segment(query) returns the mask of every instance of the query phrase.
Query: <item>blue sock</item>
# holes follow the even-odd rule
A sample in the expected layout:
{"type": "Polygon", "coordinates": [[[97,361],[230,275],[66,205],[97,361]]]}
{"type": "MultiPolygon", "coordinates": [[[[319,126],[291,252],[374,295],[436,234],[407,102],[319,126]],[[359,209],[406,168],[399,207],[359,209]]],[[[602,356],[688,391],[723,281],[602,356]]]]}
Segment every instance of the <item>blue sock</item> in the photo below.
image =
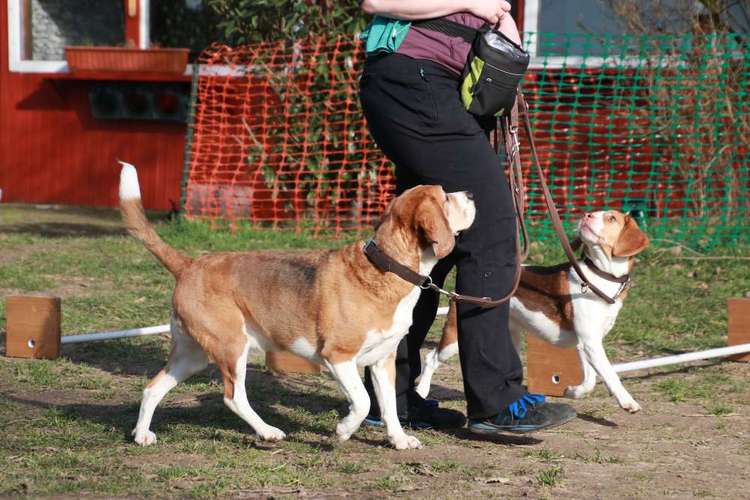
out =
{"type": "Polygon", "coordinates": [[[545,397],[540,394],[526,394],[506,407],[508,411],[514,418],[521,419],[526,416],[527,410],[530,406],[532,406],[544,403],[545,397]]]}

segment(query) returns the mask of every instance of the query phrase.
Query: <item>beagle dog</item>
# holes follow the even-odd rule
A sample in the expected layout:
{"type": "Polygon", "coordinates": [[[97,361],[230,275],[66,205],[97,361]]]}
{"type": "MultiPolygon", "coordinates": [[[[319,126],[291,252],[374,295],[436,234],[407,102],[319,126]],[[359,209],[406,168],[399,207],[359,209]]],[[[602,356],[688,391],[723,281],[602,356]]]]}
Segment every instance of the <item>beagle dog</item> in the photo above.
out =
{"type": "MultiPolygon", "coordinates": [[[[327,367],[350,402],[349,413],[335,428],[339,440],[348,440],[367,415],[371,404],[357,368],[371,365],[375,390],[390,443],[397,449],[421,448],[418,438],[406,434],[400,425],[395,405],[395,349],[412,324],[412,311],[421,292],[420,288],[374,266],[364,253],[362,241],[337,250],[290,255],[267,252],[225,252],[190,258],[166,244],[148,223],[141,204],[137,174],[134,166],[123,163],[119,192],[123,217],[127,228],[177,279],[172,302],[171,338],[172,347],[166,366],[145,386],[137,423],[133,432],[135,442],[143,446],[156,443],[156,436],[149,428],[155,408],[169,390],[213,361],[223,376],[225,405],[250,425],[261,439],[275,442],[286,437],[283,431],[264,422],[248,403],[245,380],[249,350],[256,349],[267,351],[285,350],[327,367]]],[[[472,226],[476,209],[468,192],[445,193],[440,186],[416,186],[391,202],[374,234],[379,247],[391,257],[421,274],[428,274],[437,261],[452,251],[457,233],[472,226]]]]}
{"type": "MultiPolygon", "coordinates": [[[[589,281],[616,301],[610,304],[582,286],[582,281],[569,263],[549,268],[535,267],[524,267],[519,288],[510,301],[510,331],[515,348],[520,353],[520,336],[522,331],[527,331],[552,344],[563,347],[577,347],[584,376],[581,385],[566,387],[565,397],[581,398],[594,389],[597,374],[601,377],[622,408],[632,413],[642,409],[624,387],[607,357],[603,345],[603,340],[613,326],[625,299],[630,282],[628,276],[634,264],[634,257],[648,246],[649,239],[630,216],[617,211],[599,211],[585,214],[578,224],[578,236],[584,248],[585,259],[579,263],[589,281]]],[[[429,392],[432,375],[439,365],[458,352],[456,306],[452,302],[438,347],[427,354],[417,390],[425,398],[429,392]]]]}

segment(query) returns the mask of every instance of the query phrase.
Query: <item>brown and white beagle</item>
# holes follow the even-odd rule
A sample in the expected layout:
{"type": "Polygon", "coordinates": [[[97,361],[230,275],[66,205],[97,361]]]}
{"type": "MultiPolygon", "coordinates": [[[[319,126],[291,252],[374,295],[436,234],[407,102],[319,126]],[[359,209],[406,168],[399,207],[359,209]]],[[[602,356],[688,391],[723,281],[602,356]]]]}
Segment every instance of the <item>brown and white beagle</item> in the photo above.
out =
{"type": "MultiPolygon", "coordinates": [[[[607,357],[603,345],[603,340],[613,326],[627,294],[627,284],[620,278],[629,275],[634,263],[633,257],[647,247],[649,239],[632,218],[617,211],[600,211],[585,214],[578,224],[578,233],[587,259],[579,263],[590,282],[615,300],[613,304],[609,304],[593,293],[582,288],[582,282],[569,263],[550,268],[524,267],[520,284],[510,303],[510,331],[516,350],[520,352],[520,336],[522,331],[527,331],[555,345],[566,347],[577,346],[585,380],[580,385],[567,387],[565,397],[580,398],[594,389],[597,374],[601,377],[622,408],[630,412],[638,412],[641,408],[623,386],[607,357]]],[[[458,334],[455,305],[451,304],[448,317],[438,347],[427,354],[418,386],[416,391],[425,398],[428,394],[433,373],[441,363],[453,356],[458,351],[457,340],[458,334]]]]}
{"type": "MultiPolygon", "coordinates": [[[[286,437],[282,431],[265,423],[249,405],[244,381],[249,350],[287,350],[325,366],[340,385],[350,403],[350,412],[336,427],[339,440],[346,440],[356,431],[369,411],[370,401],[357,368],[371,365],[375,390],[390,443],[398,449],[421,447],[418,439],[403,432],[396,411],[394,352],[412,323],[412,311],[422,290],[393,274],[380,271],[363,254],[363,241],[339,249],[291,256],[267,252],[216,253],[192,259],[166,244],[149,224],[142,209],[137,174],[134,166],[123,163],[120,184],[121,210],[129,232],[144,244],[176,278],[171,326],[172,348],[166,366],[146,385],[133,437],[141,446],[156,443],[156,436],[149,428],[155,408],[169,390],[213,361],[224,376],[224,404],[252,427],[263,440],[276,441],[286,437]]],[[[387,209],[374,237],[379,247],[394,259],[423,274],[428,274],[437,261],[453,250],[456,234],[473,224],[475,205],[466,191],[446,194],[440,186],[416,186],[395,199],[387,209]]]]}

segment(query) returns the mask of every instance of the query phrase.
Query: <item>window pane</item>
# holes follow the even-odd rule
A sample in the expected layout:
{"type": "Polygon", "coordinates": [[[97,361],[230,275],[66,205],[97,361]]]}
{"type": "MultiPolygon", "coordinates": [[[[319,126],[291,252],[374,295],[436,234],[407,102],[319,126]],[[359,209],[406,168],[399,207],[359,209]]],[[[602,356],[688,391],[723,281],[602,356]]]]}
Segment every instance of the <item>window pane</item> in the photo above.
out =
{"type": "Polygon", "coordinates": [[[151,0],[150,8],[151,41],[153,45],[163,47],[191,48],[191,58],[212,43],[222,40],[222,33],[218,26],[219,18],[205,0],[151,0]]]}
{"type": "Polygon", "coordinates": [[[615,15],[604,0],[540,0],[539,4],[538,29],[539,33],[537,55],[542,56],[578,55],[587,54],[591,56],[602,55],[605,49],[598,40],[585,37],[566,37],[556,36],[549,34],[618,34],[624,32],[615,15]]]}
{"type": "Polygon", "coordinates": [[[33,60],[65,60],[64,47],[68,45],[100,45],[105,46],[124,45],[124,21],[123,2],[119,0],[31,0],[31,44],[33,60]]]}

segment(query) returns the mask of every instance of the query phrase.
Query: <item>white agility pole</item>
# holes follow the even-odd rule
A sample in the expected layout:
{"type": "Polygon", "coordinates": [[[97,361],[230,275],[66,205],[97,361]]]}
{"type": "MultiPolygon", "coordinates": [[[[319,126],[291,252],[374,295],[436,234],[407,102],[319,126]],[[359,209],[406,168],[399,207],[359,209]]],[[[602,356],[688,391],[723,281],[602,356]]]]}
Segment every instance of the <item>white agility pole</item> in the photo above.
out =
{"type": "MultiPolygon", "coordinates": [[[[615,372],[620,373],[675,364],[727,356],[746,353],[750,352],[750,343],[731,346],[675,355],[616,364],[613,365],[615,372]]],[[[448,314],[448,307],[439,307],[437,313],[438,316],[443,316],[448,314]]]]}
{"type": "Polygon", "coordinates": [[[63,336],[59,339],[61,344],[69,344],[90,342],[151,335],[166,333],[170,332],[170,324],[163,324],[161,325],[124,330],[104,332],[100,332],[75,335],[63,336]]]}
{"type": "Polygon", "coordinates": [[[615,372],[619,373],[674,364],[728,356],[750,352],[750,343],[732,346],[712,349],[663,357],[616,364],[613,365],[615,372]]]}

